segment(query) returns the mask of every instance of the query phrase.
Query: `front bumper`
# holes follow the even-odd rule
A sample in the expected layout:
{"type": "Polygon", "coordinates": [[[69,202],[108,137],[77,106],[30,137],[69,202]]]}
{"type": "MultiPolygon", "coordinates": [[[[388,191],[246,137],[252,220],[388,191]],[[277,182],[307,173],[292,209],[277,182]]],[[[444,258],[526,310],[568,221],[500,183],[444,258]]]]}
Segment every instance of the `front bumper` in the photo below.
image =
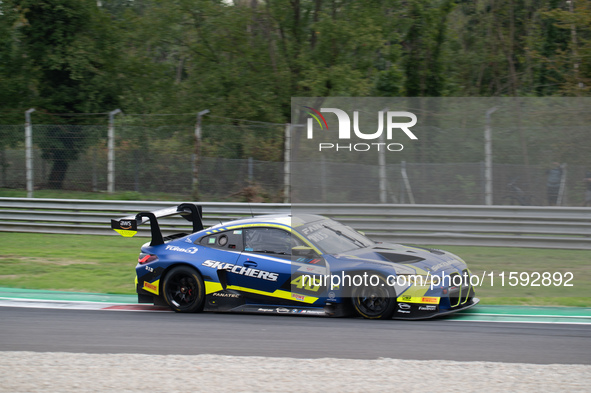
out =
{"type": "Polygon", "coordinates": [[[450,315],[459,311],[466,310],[476,305],[480,302],[479,298],[474,297],[469,299],[464,303],[453,308],[441,309],[440,310],[439,305],[416,304],[398,303],[397,308],[392,319],[415,320],[428,319],[450,315]]]}

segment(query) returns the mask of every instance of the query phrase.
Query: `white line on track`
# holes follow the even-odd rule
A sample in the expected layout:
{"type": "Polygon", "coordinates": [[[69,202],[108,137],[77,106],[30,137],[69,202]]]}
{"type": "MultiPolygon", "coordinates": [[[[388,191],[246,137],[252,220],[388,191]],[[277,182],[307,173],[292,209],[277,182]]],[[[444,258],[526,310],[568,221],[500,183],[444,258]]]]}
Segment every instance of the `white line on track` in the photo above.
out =
{"type": "Polygon", "coordinates": [[[112,303],[99,302],[77,301],[42,300],[32,299],[5,298],[0,298],[0,307],[42,308],[49,309],[63,309],[86,310],[130,311],[141,311],[145,312],[160,311],[171,311],[169,308],[150,305],[148,304],[134,304],[112,303]]]}

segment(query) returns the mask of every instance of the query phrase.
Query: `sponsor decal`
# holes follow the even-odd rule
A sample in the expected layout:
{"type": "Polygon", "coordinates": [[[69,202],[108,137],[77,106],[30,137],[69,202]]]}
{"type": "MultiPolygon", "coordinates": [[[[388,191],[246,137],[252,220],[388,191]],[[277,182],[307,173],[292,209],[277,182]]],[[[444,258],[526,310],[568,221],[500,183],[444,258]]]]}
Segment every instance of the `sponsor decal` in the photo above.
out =
{"type": "Polygon", "coordinates": [[[226,270],[230,273],[271,281],[275,282],[278,278],[278,273],[274,273],[258,269],[251,268],[239,265],[217,261],[211,260],[207,260],[202,263],[202,266],[208,267],[220,270],[226,270]]]}
{"type": "Polygon", "coordinates": [[[421,300],[421,302],[426,303],[431,303],[438,304],[439,302],[439,298],[435,297],[422,297],[421,300]]]}
{"type": "Polygon", "coordinates": [[[312,224],[302,229],[302,233],[306,236],[307,236],[311,233],[324,228],[325,227],[321,224],[312,224]]]}
{"type": "Polygon", "coordinates": [[[326,273],[326,269],[324,267],[314,266],[301,266],[297,271],[307,272],[311,273],[320,274],[324,274],[326,273]]]}
{"type": "Polygon", "coordinates": [[[315,315],[325,315],[325,312],[322,310],[302,310],[303,315],[304,314],[315,315]]]}
{"type": "Polygon", "coordinates": [[[153,292],[157,294],[158,292],[158,286],[154,284],[148,282],[144,282],[143,289],[144,289],[148,291],[153,292]]]}
{"type": "Polygon", "coordinates": [[[303,295],[301,295],[293,293],[292,292],[291,297],[294,298],[299,301],[303,301],[305,300],[305,296],[303,295]]]}
{"type": "Polygon", "coordinates": [[[418,310],[423,311],[436,311],[437,307],[438,306],[432,305],[427,305],[425,306],[420,306],[419,305],[418,310]]]}
{"type": "Polygon", "coordinates": [[[329,300],[336,300],[336,296],[334,292],[329,292],[328,294],[329,300]]]}
{"type": "Polygon", "coordinates": [[[289,313],[290,311],[289,309],[285,308],[276,308],[276,312],[279,313],[289,313]]]}
{"type": "Polygon", "coordinates": [[[258,310],[256,311],[261,312],[274,312],[274,309],[262,308],[258,308],[258,310]]]}
{"type": "Polygon", "coordinates": [[[397,310],[397,313],[410,314],[411,312],[407,310],[399,310],[401,309],[397,310]]]}
{"type": "Polygon", "coordinates": [[[399,303],[398,305],[399,309],[404,310],[408,310],[412,307],[409,304],[405,303],[399,303]]]}
{"type": "Polygon", "coordinates": [[[126,230],[127,230],[132,228],[132,224],[131,221],[125,220],[121,220],[119,223],[120,228],[126,230]]]}
{"type": "Polygon", "coordinates": [[[186,237],[185,242],[189,243],[193,243],[193,240],[191,238],[187,238],[186,237]]]}
{"type": "Polygon", "coordinates": [[[241,296],[238,294],[228,293],[220,292],[216,292],[211,294],[216,297],[233,298],[238,298],[241,296]]]}
{"type": "Polygon", "coordinates": [[[176,246],[171,245],[167,245],[165,249],[166,250],[172,251],[181,252],[192,254],[195,254],[198,250],[198,248],[196,247],[183,248],[176,246]]]}
{"type": "Polygon", "coordinates": [[[440,298],[438,297],[431,297],[425,296],[421,297],[421,296],[416,297],[407,295],[403,295],[398,297],[397,300],[400,303],[420,303],[439,304],[440,298]]]}

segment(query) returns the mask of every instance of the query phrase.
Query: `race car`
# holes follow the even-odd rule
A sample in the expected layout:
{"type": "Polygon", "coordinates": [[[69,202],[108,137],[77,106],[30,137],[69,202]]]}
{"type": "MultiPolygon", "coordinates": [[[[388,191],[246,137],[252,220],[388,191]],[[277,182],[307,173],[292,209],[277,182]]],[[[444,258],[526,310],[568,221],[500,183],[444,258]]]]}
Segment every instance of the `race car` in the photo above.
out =
{"type": "Polygon", "coordinates": [[[142,246],[136,269],[136,287],[139,303],[169,306],[174,311],[184,313],[206,311],[319,316],[358,316],[370,319],[422,319],[445,315],[472,307],[479,302],[470,281],[471,274],[465,262],[457,256],[441,250],[375,242],[351,228],[329,218],[318,215],[300,214],[265,215],[235,220],[204,228],[202,220],[202,206],[184,202],[178,206],[111,220],[112,229],[125,236],[135,236],[140,225],[150,222],[152,240],[142,246]],[[178,214],[193,223],[193,234],[179,233],[164,238],[157,219],[178,214]]]}

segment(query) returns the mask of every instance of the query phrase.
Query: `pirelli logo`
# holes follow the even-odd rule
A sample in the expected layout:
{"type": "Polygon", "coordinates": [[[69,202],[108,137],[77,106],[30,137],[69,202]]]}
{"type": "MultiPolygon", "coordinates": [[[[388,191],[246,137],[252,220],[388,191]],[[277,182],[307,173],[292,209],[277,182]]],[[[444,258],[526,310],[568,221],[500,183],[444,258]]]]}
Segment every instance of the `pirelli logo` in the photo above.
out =
{"type": "Polygon", "coordinates": [[[398,302],[408,303],[431,304],[439,304],[440,300],[440,298],[439,297],[413,296],[408,296],[402,295],[404,296],[399,296],[397,299],[398,302]]]}
{"type": "Polygon", "coordinates": [[[437,304],[439,303],[439,298],[435,297],[422,297],[421,300],[422,303],[426,303],[437,304]]]}
{"type": "Polygon", "coordinates": [[[145,290],[153,293],[158,294],[158,286],[155,281],[155,283],[144,282],[143,289],[145,290]]]}

